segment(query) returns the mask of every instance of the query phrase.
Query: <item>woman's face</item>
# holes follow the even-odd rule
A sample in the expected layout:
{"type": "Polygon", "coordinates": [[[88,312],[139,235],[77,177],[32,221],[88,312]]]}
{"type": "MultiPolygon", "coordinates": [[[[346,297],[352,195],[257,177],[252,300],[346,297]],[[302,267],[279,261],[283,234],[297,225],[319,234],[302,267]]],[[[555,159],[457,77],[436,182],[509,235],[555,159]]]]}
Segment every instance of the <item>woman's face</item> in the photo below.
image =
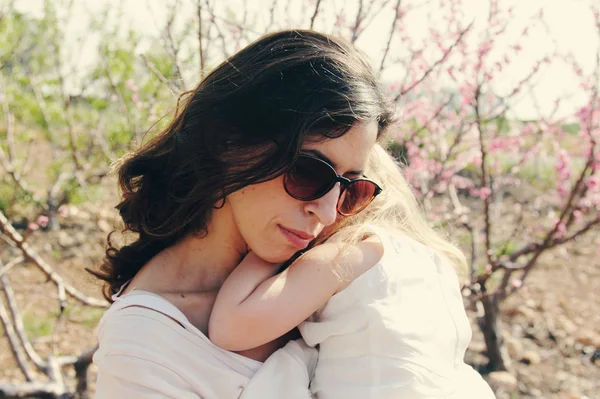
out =
{"type": "MultiPolygon", "coordinates": [[[[340,192],[340,185],[336,184],[333,189],[322,197],[312,201],[304,201],[296,200],[286,193],[283,183],[283,175],[275,179],[262,183],[248,186],[230,195],[227,201],[240,234],[250,250],[254,251],[260,257],[270,262],[277,263],[287,260],[296,252],[306,247],[325,227],[334,223],[338,215],[336,208],[340,192]]],[[[367,161],[368,156],[376,141],[378,126],[376,122],[357,123],[345,134],[338,138],[305,143],[301,152],[327,161],[335,169],[337,173],[350,179],[360,177],[367,161]]]]}

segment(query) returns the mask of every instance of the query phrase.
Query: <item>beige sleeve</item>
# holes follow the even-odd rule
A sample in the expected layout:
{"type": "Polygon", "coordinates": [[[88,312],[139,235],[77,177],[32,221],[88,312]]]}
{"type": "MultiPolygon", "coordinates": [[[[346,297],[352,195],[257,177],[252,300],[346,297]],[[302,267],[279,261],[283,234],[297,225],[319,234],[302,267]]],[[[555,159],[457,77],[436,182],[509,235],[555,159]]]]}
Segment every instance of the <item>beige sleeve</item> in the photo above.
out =
{"type": "Polygon", "coordinates": [[[309,387],[316,366],[318,354],[317,350],[308,346],[301,338],[297,340],[292,341],[269,357],[264,364],[245,387],[240,399],[312,399],[309,387]]]}
{"type": "Polygon", "coordinates": [[[113,399],[117,398],[138,399],[164,399],[168,398],[187,399],[200,399],[198,395],[192,393],[191,387],[179,376],[167,367],[149,360],[125,355],[108,355],[96,360],[98,371],[96,386],[95,399],[113,399]]]}

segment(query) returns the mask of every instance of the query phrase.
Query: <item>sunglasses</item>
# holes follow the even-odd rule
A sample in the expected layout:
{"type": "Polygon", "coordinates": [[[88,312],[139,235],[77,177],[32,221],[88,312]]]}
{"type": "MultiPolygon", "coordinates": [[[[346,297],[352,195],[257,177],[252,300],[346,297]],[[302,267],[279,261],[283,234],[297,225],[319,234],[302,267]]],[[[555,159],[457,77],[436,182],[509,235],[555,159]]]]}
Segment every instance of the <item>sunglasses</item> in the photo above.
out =
{"type": "Polygon", "coordinates": [[[324,196],[339,182],[341,186],[340,195],[337,204],[337,212],[344,216],[352,216],[365,209],[382,190],[375,182],[367,178],[350,179],[340,176],[330,164],[318,158],[306,155],[300,155],[298,159],[284,175],[283,183],[286,191],[293,198],[303,201],[312,201],[324,196]]]}

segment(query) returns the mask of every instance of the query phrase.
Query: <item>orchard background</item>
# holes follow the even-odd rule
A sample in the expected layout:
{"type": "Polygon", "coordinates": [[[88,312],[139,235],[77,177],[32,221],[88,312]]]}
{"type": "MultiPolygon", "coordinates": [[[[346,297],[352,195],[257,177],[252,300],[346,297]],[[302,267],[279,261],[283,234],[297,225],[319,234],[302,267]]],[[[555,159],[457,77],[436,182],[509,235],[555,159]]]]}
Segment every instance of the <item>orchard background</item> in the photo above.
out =
{"type": "Polygon", "coordinates": [[[166,125],[181,93],[194,87],[202,77],[226,57],[263,34],[283,28],[312,28],[350,39],[370,55],[403,119],[386,142],[389,149],[405,166],[405,172],[433,225],[445,231],[468,255],[470,269],[463,291],[475,337],[466,358],[490,382],[499,398],[595,398],[600,396],[600,126],[600,38],[599,2],[592,0],[199,0],[20,0],[0,0],[0,345],[0,397],[87,397],[93,393],[94,366],[88,367],[95,343],[95,328],[106,306],[97,283],[83,268],[97,266],[102,258],[107,233],[120,226],[114,206],[119,198],[110,164],[166,125]]]}

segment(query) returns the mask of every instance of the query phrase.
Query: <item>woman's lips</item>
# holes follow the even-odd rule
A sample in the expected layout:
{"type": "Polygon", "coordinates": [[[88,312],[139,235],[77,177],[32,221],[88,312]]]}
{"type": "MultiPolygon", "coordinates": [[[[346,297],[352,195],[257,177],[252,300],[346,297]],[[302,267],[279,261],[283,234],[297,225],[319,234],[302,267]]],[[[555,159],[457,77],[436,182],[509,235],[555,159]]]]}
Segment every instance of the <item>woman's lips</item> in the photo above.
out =
{"type": "Polygon", "coordinates": [[[282,233],[291,244],[299,249],[305,249],[315,237],[315,236],[305,232],[297,230],[291,229],[286,228],[280,225],[278,226],[282,233]]]}

